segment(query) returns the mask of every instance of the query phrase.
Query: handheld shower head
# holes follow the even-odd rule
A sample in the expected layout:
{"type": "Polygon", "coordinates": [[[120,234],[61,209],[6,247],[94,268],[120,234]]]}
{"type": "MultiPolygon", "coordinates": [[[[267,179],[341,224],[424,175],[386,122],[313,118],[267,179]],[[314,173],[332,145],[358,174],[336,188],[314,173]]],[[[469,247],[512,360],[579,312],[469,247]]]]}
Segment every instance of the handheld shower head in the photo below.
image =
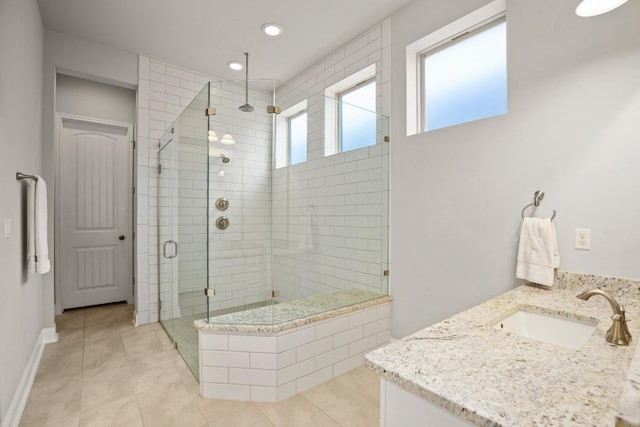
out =
{"type": "Polygon", "coordinates": [[[245,63],[246,61],[245,70],[245,104],[240,106],[239,109],[244,112],[252,112],[254,111],[254,107],[249,104],[248,101],[248,64],[249,54],[250,53],[246,52],[244,53],[245,57],[245,63]]]}

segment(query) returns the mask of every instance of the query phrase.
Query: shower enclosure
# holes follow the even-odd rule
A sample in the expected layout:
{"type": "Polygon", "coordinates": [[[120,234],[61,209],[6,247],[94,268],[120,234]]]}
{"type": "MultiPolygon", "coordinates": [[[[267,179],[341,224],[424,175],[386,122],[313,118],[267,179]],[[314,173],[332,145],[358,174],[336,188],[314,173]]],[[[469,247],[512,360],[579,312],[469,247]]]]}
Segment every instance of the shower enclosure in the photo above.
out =
{"type": "Polygon", "coordinates": [[[214,323],[235,323],[270,324],[287,321],[321,311],[366,301],[387,294],[388,250],[388,119],[382,115],[350,105],[345,101],[307,92],[275,80],[250,80],[249,103],[255,110],[245,112],[238,108],[245,102],[244,82],[218,81],[207,83],[159,141],[157,198],[159,301],[160,321],[194,374],[198,377],[198,333],[192,322],[201,319],[214,323]],[[354,139],[362,146],[348,151],[341,149],[341,140],[347,137],[337,124],[348,119],[352,122],[354,139]]]}

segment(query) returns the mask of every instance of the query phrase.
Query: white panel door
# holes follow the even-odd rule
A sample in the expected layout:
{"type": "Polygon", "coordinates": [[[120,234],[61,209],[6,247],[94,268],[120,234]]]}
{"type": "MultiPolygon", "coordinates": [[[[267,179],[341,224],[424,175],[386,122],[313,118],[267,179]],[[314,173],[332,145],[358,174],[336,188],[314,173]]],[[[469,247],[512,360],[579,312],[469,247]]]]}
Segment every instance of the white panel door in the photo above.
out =
{"type": "Polygon", "coordinates": [[[59,131],[60,160],[59,165],[59,196],[56,203],[60,203],[58,224],[61,254],[55,254],[59,261],[57,265],[59,270],[62,309],[95,305],[126,300],[130,298],[132,290],[132,276],[131,213],[130,180],[131,126],[105,123],[99,121],[61,117],[59,131]]]}

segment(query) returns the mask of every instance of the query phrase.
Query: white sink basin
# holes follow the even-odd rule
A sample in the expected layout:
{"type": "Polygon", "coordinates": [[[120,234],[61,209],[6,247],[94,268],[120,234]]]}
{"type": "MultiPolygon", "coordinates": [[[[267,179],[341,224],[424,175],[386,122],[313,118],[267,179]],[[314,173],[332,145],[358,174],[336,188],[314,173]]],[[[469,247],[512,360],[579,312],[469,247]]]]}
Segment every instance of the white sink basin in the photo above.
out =
{"type": "Polygon", "coordinates": [[[566,318],[557,317],[545,314],[538,313],[522,310],[520,310],[507,317],[497,323],[494,328],[544,342],[572,349],[579,349],[589,338],[595,329],[595,325],[588,323],[566,318]]]}

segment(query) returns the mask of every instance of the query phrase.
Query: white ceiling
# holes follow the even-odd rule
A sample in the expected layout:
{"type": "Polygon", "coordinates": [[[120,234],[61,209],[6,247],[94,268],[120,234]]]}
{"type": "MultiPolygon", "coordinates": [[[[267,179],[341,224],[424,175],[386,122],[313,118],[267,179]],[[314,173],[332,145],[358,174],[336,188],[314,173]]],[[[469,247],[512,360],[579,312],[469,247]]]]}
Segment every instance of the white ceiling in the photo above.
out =
{"type": "Polygon", "coordinates": [[[45,28],[142,55],[225,79],[242,79],[245,71],[230,71],[225,64],[231,60],[244,62],[243,52],[250,52],[250,78],[274,78],[287,81],[342,45],[382,20],[412,0],[325,0],[321,2],[305,0],[38,0],[45,28]],[[261,33],[261,25],[267,22],[276,22],[284,28],[284,34],[274,38],[261,33]]]}

